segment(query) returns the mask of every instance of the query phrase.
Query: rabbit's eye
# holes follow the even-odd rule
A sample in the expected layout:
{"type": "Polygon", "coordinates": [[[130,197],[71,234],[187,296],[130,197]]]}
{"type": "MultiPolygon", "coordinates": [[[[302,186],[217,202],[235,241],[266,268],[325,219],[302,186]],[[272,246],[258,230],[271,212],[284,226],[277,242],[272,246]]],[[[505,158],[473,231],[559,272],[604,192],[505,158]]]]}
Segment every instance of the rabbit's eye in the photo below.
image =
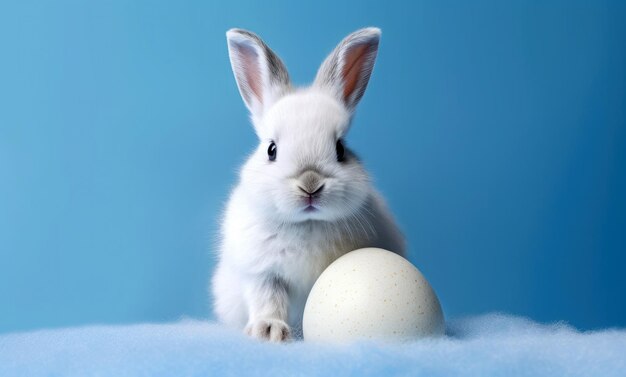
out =
{"type": "Polygon", "coordinates": [[[342,142],[341,139],[339,139],[336,144],[336,149],[337,161],[341,162],[344,161],[345,155],[345,150],[342,142]]]}
{"type": "Polygon", "coordinates": [[[277,149],[276,144],[273,142],[271,142],[268,148],[268,156],[270,161],[274,161],[276,159],[277,149]]]}

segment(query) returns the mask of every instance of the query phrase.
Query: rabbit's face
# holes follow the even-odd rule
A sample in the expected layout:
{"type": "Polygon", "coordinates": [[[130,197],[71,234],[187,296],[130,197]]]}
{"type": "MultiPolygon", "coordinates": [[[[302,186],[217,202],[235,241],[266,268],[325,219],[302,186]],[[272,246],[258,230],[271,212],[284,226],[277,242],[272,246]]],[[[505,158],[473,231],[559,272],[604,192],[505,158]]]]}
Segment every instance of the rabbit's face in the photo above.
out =
{"type": "Polygon", "coordinates": [[[310,220],[334,220],[355,217],[365,202],[370,191],[367,175],[356,157],[345,145],[343,139],[349,127],[352,115],[367,86],[377,53],[381,30],[374,28],[365,28],[349,34],[322,63],[312,87],[301,90],[293,90],[286,68],[280,59],[256,34],[240,29],[233,29],[227,32],[229,55],[239,90],[251,116],[260,144],[242,170],[242,189],[254,197],[252,202],[264,213],[282,222],[300,222],[310,220]]]}
{"type": "Polygon", "coordinates": [[[287,95],[275,103],[257,122],[256,127],[260,140],[260,145],[251,157],[242,172],[242,183],[256,195],[259,203],[267,213],[282,222],[299,222],[309,220],[324,220],[331,221],[354,216],[363,204],[369,191],[368,176],[355,155],[346,147],[344,139],[350,120],[350,114],[340,102],[325,93],[309,89],[287,95]]]}

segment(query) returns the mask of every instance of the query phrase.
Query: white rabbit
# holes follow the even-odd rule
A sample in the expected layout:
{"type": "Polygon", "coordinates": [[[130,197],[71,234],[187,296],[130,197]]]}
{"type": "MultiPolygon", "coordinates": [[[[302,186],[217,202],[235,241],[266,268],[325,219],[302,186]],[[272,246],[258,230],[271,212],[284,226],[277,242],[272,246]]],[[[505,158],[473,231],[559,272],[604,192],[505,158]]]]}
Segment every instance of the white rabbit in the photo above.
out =
{"type": "Polygon", "coordinates": [[[300,90],[291,86],[288,74],[282,62],[257,35],[244,30],[234,29],[227,31],[228,48],[233,71],[242,97],[251,114],[252,123],[261,143],[241,169],[239,183],[232,192],[223,217],[219,260],[212,284],[216,317],[223,323],[241,329],[253,337],[275,341],[282,341],[300,333],[304,305],[311,287],[324,269],[342,254],[363,247],[382,247],[404,256],[404,239],[381,197],[371,185],[369,177],[357,157],[344,142],[356,106],[366,89],[378,50],[380,30],[376,28],[365,28],[352,33],[342,41],[323,63],[312,86],[300,90]]]}

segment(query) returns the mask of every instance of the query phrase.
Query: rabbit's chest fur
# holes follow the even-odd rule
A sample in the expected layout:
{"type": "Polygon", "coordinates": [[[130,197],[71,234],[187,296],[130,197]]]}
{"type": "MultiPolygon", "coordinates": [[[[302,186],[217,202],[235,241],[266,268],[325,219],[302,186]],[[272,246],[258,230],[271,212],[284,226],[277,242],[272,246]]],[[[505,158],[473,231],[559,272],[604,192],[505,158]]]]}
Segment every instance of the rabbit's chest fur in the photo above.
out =
{"type": "Polygon", "coordinates": [[[341,225],[316,221],[310,221],[292,224],[282,224],[276,223],[250,209],[248,202],[243,196],[235,192],[229,204],[228,215],[225,219],[223,231],[222,260],[230,263],[246,277],[253,278],[262,278],[271,275],[281,278],[288,286],[294,295],[301,293],[308,294],[310,288],[321,272],[338,257],[362,245],[366,245],[369,237],[367,234],[357,234],[358,230],[352,230],[350,237],[341,229],[341,225]]]}
{"type": "Polygon", "coordinates": [[[250,315],[249,306],[245,304],[247,287],[272,279],[278,279],[285,285],[288,296],[288,320],[294,331],[298,331],[307,297],[315,281],[328,265],[347,252],[364,247],[383,247],[404,256],[404,243],[401,235],[390,219],[383,202],[374,191],[365,204],[367,208],[360,222],[330,222],[312,221],[290,224],[278,224],[253,205],[256,201],[240,189],[235,189],[228,203],[222,225],[222,234],[219,262],[213,285],[216,301],[216,312],[221,321],[240,327],[244,326],[250,315]]]}
{"type": "MultiPolygon", "coordinates": [[[[350,233],[339,224],[312,221],[294,224],[277,224],[256,211],[243,193],[235,190],[229,202],[223,224],[219,276],[227,271],[233,278],[232,284],[243,287],[239,292],[245,292],[245,284],[254,281],[260,281],[270,278],[278,278],[286,284],[289,297],[289,324],[297,329],[300,323],[307,296],[316,280],[326,267],[336,259],[347,252],[376,243],[372,241],[373,233],[366,231],[372,228],[350,228],[350,233]]],[[[231,287],[232,300],[237,301],[238,294],[231,287]]]]}

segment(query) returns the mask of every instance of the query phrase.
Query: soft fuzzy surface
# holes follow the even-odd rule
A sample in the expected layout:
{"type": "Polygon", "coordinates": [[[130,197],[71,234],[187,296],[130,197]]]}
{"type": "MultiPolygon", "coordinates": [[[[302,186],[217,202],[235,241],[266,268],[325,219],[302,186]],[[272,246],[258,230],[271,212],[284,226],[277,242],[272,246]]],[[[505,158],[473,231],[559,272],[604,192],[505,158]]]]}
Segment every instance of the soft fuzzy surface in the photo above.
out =
{"type": "Polygon", "coordinates": [[[307,375],[330,376],[340,375],[485,376],[533,376],[556,375],[579,376],[626,376],[626,330],[607,330],[592,332],[581,332],[562,324],[542,325],[523,318],[505,315],[489,314],[483,316],[449,321],[447,337],[402,344],[359,343],[340,346],[315,344],[299,341],[284,345],[264,344],[250,340],[237,333],[210,322],[185,320],[172,324],[144,324],[125,326],[95,326],[0,335],[0,376],[176,376],[307,375]]]}

